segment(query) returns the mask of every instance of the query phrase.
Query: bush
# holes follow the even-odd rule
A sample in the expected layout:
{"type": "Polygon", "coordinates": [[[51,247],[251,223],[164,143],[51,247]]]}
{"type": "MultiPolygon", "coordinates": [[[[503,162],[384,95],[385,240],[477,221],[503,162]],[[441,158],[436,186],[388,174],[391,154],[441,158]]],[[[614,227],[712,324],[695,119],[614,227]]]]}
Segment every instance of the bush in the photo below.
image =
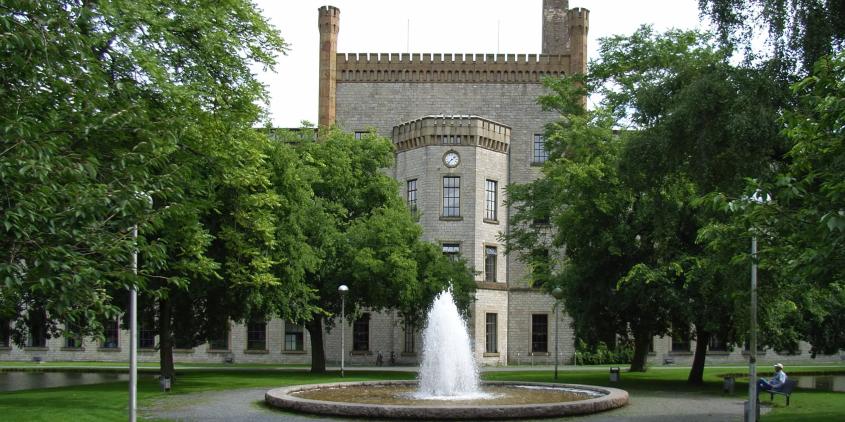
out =
{"type": "Polygon", "coordinates": [[[590,347],[583,340],[579,340],[576,347],[576,356],[577,360],[576,364],[589,365],[614,364],[630,364],[632,360],[634,351],[630,345],[626,344],[620,344],[613,350],[609,348],[604,342],[600,342],[594,346],[590,347]]]}

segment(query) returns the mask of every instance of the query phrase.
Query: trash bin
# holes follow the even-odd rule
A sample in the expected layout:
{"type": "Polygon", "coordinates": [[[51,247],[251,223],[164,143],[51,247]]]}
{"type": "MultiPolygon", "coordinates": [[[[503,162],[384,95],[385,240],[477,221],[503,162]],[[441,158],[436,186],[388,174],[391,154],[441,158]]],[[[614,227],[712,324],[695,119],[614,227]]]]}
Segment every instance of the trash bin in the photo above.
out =
{"type": "MultiPolygon", "coordinates": [[[[749,420],[750,409],[749,408],[749,401],[747,400],[745,401],[744,402],[744,417],[743,421],[748,422],[749,420]]],[[[760,407],[759,400],[756,404],[755,412],[756,414],[755,421],[759,421],[760,419],[760,407]]]]}
{"type": "Polygon", "coordinates": [[[620,368],[618,367],[611,367],[610,370],[609,377],[609,381],[612,382],[619,382],[620,378],[620,368]]]}
{"type": "Polygon", "coordinates": [[[732,394],[734,393],[735,385],[735,377],[731,376],[726,376],[723,380],[723,392],[726,393],[732,394]]]}
{"type": "Polygon", "coordinates": [[[160,386],[163,392],[169,392],[171,389],[171,378],[162,376],[161,378],[160,376],[160,386]]]}

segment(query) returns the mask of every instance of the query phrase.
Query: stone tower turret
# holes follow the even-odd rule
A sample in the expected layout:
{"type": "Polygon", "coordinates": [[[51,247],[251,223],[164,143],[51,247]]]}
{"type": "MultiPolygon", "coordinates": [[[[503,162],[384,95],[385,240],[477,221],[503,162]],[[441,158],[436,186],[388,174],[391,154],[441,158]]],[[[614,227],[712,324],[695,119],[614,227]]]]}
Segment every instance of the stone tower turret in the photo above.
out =
{"type": "Polygon", "coordinates": [[[582,74],[586,74],[587,58],[587,38],[589,26],[589,10],[582,8],[576,8],[569,10],[567,19],[569,28],[570,75],[578,73],[582,74]]]}
{"type": "Polygon", "coordinates": [[[324,6],[318,9],[318,24],[320,36],[319,81],[318,120],[318,128],[329,127],[335,123],[336,115],[336,103],[337,37],[339,30],[339,18],[340,10],[333,6],[324,6]]]}
{"type": "Polygon", "coordinates": [[[568,11],[568,0],[543,0],[542,50],[542,54],[550,54],[559,55],[566,54],[569,48],[569,27],[567,23],[568,11]]]}

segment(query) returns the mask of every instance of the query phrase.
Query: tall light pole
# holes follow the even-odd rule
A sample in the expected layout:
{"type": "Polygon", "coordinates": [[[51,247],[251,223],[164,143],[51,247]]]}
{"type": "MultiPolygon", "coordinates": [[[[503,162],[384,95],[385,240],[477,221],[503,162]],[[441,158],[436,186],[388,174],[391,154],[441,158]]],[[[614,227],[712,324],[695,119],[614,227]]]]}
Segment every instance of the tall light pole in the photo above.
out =
{"type": "MultiPolygon", "coordinates": [[[[757,338],[757,268],[758,264],[757,241],[757,237],[752,228],[751,252],[751,299],[750,322],[749,381],[749,409],[748,422],[756,422],[757,414],[757,376],[756,372],[757,338]]],[[[749,198],[751,202],[759,204],[765,203],[770,199],[769,195],[758,190],[749,198]]]]}
{"type": "MultiPolygon", "coordinates": [[[[129,358],[130,362],[129,387],[129,422],[135,422],[137,417],[137,336],[138,332],[137,327],[137,289],[134,282],[130,284],[129,318],[130,330],[130,343],[129,358]]],[[[131,259],[131,267],[133,275],[137,276],[138,272],[138,247],[137,243],[138,231],[138,224],[136,223],[132,228],[133,249],[131,259]]],[[[138,192],[136,195],[146,200],[147,205],[152,208],[153,204],[153,200],[151,196],[144,192],[138,192]]]]}
{"type": "Polygon", "coordinates": [[[340,294],[342,302],[341,319],[341,348],[340,352],[341,356],[341,363],[340,367],[341,377],[344,377],[344,369],[345,347],[345,298],[347,293],[349,289],[346,285],[340,285],[338,288],[339,296],[340,294]]]}
{"type": "Polygon", "coordinates": [[[563,295],[563,291],[559,287],[555,287],[551,293],[555,300],[554,308],[555,312],[555,364],[554,379],[557,380],[558,378],[559,350],[559,332],[558,328],[559,314],[559,302],[563,295]]]}
{"type": "MultiPolygon", "coordinates": [[[[129,422],[136,422],[137,396],[136,398],[137,386],[137,295],[137,291],[134,281],[130,286],[130,299],[129,308],[130,316],[129,320],[130,324],[130,343],[129,358],[130,362],[129,387],[129,422]]],[[[133,274],[137,276],[138,270],[138,250],[137,246],[138,226],[136,223],[132,228],[133,250],[131,258],[131,266],[133,274]]]]}

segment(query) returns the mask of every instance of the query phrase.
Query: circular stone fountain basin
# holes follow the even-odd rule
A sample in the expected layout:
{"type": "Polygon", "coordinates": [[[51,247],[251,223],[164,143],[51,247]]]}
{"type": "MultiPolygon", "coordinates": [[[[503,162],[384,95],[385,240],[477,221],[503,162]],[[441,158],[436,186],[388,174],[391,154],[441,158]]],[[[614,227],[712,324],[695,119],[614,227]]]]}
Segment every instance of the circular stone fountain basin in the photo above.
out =
{"type": "Polygon", "coordinates": [[[364,417],[420,419],[488,419],[549,417],[595,413],[623,406],[628,403],[628,393],[619,389],[584,385],[516,382],[484,382],[481,391],[489,398],[443,399],[417,399],[412,397],[417,388],[417,381],[374,381],[292,386],[270,390],[265,395],[265,401],[272,406],[293,411],[325,415],[364,417]]]}

